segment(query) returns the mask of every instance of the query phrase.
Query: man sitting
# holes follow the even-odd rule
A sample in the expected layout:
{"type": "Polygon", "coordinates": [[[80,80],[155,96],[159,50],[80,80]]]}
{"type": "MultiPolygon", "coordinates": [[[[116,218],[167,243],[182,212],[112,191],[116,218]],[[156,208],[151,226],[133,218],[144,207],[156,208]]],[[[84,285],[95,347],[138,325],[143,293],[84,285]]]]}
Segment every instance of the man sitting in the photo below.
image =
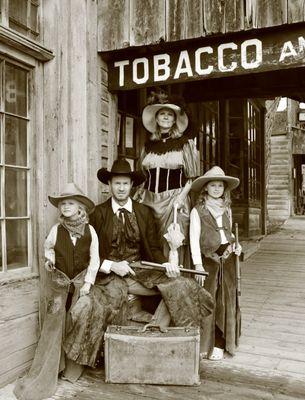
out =
{"type": "MultiPolygon", "coordinates": [[[[92,288],[89,295],[81,297],[71,311],[72,322],[64,344],[65,352],[70,359],[85,365],[94,366],[102,346],[104,333],[108,324],[126,324],[128,296],[150,296],[158,294],[163,297],[152,318],[152,322],[157,325],[192,326],[204,327],[204,321],[206,317],[211,315],[214,307],[213,300],[210,294],[193,279],[180,276],[180,268],[165,261],[156,232],[154,217],[150,208],[131,199],[130,194],[133,185],[138,186],[144,179],[141,173],[131,171],[129,163],[123,159],[115,161],[110,172],[103,168],[98,171],[97,176],[100,181],[110,186],[111,198],[96,207],[90,218],[90,223],[95,229],[99,239],[99,250],[101,262],[100,272],[95,284],[92,288]],[[165,271],[132,270],[132,263],[140,260],[151,261],[163,264],[165,271]],[[84,354],[77,351],[73,346],[74,341],[92,343],[91,350],[84,354]]],[[[87,344],[86,349],[91,348],[87,344]]]]}

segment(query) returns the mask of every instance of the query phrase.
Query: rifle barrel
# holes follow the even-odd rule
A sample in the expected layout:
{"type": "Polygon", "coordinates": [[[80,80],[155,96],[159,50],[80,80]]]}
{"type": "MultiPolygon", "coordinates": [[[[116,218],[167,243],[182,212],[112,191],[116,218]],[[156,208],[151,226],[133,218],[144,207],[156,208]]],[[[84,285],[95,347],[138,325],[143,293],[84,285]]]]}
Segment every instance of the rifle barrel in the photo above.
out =
{"type": "MultiPolygon", "coordinates": [[[[138,261],[140,262],[135,262],[131,263],[131,267],[138,268],[153,270],[165,271],[167,269],[161,265],[162,264],[146,261],[138,261]]],[[[181,272],[186,272],[195,275],[208,276],[208,272],[204,271],[199,271],[183,268],[179,268],[181,272]]]]}

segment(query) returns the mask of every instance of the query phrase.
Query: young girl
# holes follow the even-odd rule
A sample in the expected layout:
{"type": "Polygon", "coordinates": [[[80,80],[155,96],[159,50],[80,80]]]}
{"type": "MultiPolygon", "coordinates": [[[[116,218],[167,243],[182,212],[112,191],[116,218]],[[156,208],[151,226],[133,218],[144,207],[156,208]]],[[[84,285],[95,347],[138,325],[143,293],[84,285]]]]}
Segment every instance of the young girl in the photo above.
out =
{"type": "MultiPolygon", "coordinates": [[[[65,338],[72,321],[69,309],[77,304],[89,294],[91,287],[95,282],[96,275],[100,265],[98,239],[94,228],[88,224],[88,213],[94,210],[94,203],[73,183],[69,183],[61,194],[56,197],[49,196],[49,200],[59,211],[59,222],[52,227],[45,243],[45,266],[48,272],[46,279],[45,293],[47,301],[47,308],[40,337],[32,365],[27,375],[18,381],[14,391],[17,398],[24,400],[40,400],[53,395],[57,388],[58,373],[64,370],[63,377],[71,381],[77,381],[83,370],[82,362],[76,363],[70,356],[71,350],[67,351],[65,345],[65,338]]],[[[77,343],[73,344],[73,354],[86,352],[86,343],[77,343]]]]}
{"type": "Polygon", "coordinates": [[[202,336],[203,340],[202,347],[206,349],[209,360],[222,360],[225,350],[233,356],[240,334],[239,329],[240,324],[239,317],[240,313],[236,308],[236,278],[234,253],[240,256],[241,246],[235,246],[232,230],[232,220],[230,204],[230,191],[239,185],[239,179],[231,176],[226,176],[221,167],[215,166],[193,182],[192,189],[199,194],[196,206],[192,209],[190,217],[190,240],[192,257],[196,270],[206,270],[209,274],[207,278],[196,276],[214,298],[215,304],[215,310],[206,327],[207,332],[202,336]]]}

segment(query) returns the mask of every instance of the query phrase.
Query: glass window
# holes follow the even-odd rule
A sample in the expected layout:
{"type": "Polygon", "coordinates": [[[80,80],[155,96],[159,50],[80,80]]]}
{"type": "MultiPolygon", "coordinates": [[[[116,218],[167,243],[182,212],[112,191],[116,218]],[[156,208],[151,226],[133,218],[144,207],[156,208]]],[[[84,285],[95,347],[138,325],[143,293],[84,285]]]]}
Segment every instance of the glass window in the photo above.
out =
{"type": "Polygon", "coordinates": [[[232,193],[232,198],[237,199],[242,199],[245,197],[244,188],[244,141],[244,109],[245,101],[238,99],[232,99],[227,101],[228,107],[228,154],[228,162],[227,171],[228,175],[234,176],[240,178],[240,184],[232,193]]]}
{"type": "Polygon", "coordinates": [[[203,173],[215,165],[220,165],[220,147],[219,112],[219,105],[218,101],[198,103],[191,105],[192,109],[196,108],[195,114],[198,126],[198,133],[197,137],[200,156],[200,165],[201,173],[203,173]]]}
{"type": "Polygon", "coordinates": [[[260,200],[261,196],[261,175],[260,150],[261,142],[260,144],[261,133],[260,116],[260,112],[251,101],[247,101],[247,139],[248,161],[248,187],[249,199],[255,201],[260,200]]]}
{"type": "Polygon", "coordinates": [[[2,272],[28,267],[29,263],[28,257],[30,240],[29,236],[31,219],[30,218],[30,205],[28,201],[29,195],[28,189],[29,187],[30,169],[28,153],[29,149],[28,130],[29,121],[28,116],[28,71],[4,60],[0,60],[0,68],[4,89],[1,93],[1,103],[0,116],[1,120],[0,145],[0,185],[1,189],[0,194],[0,250],[1,254],[0,261],[0,267],[2,272]]]}
{"type": "Polygon", "coordinates": [[[32,39],[38,39],[39,35],[39,0],[8,0],[0,2],[1,19],[1,23],[18,32],[32,39]]]}
{"type": "Polygon", "coordinates": [[[117,136],[118,152],[118,156],[126,158],[130,164],[132,169],[136,167],[139,156],[139,131],[141,124],[141,120],[138,114],[139,113],[138,100],[138,95],[137,91],[131,91],[127,93],[123,93],[118,96],[118,107],[119,111],[118,116],[118,129],[117,136]]]}

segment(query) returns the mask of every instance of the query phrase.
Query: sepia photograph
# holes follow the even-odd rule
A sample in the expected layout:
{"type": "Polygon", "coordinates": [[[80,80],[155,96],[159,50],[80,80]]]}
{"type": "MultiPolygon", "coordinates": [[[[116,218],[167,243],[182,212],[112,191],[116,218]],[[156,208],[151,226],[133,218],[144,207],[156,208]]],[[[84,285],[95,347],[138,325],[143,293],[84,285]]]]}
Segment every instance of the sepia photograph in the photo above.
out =
{"type": "Polygon", "coordinates": [[[0,0],[0,400],[289,400],[305,398],[305,0],[0,0]]]}

